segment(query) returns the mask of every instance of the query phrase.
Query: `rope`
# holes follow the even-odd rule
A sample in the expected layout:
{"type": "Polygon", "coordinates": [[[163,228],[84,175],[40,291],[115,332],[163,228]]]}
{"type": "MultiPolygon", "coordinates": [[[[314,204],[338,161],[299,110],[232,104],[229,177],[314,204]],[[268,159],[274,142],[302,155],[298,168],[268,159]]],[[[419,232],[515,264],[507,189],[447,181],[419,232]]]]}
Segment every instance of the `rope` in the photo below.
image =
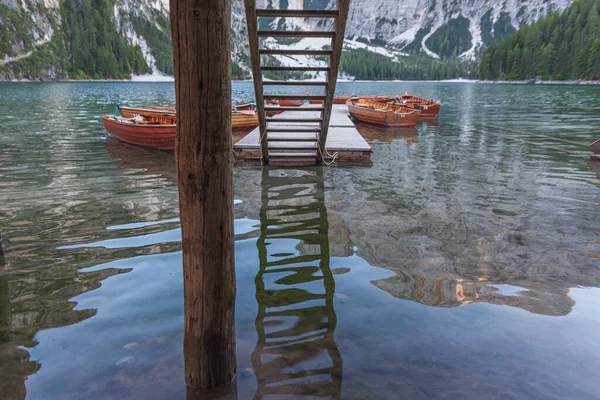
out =
{"type": "Polygon", "coordinates": [[[320,135],[318,135],[317,131],[319,130],[315,129],[315,134],[317,138],[317,147],[323,163],[324,164],[328,167],[337,165],[337,159],[340,153],[336,152],[333,155],[329,153],[325,147],[324,145],[323,147],[325,151],[324,155],[321,149],[321,140],[320,135]],[[332,159],[330,160],[332,161],[327,161],[326,158],[332,159]]]}

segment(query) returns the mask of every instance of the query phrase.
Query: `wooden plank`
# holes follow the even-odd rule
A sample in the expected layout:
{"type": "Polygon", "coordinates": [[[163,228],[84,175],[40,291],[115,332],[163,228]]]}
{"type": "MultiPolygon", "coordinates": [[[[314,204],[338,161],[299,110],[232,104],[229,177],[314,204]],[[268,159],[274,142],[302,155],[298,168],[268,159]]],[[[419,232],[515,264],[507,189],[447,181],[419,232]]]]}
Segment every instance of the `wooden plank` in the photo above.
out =
{"type": "Polygon", "coordinates": [[[329,56],[332,54],[332,50],[301,50],[303,49],[298,50],[278,49],[261,49],[259,51],[261,55],[295,55],[318,56],[329,56]]]}
{"type": "Polygon", "coordinates": [[[272,118],[267,118],[267,122],[272,123],[276,122],[293,123],[321,123],[323,119],[319,118],[297,118],[275,117],[270,117],[272,118]]]}
{"type": "Polygon", "coordinates": [[[266,122],[265,108],[263,94],[263,90],[262,73],[260,63],[259,45],[257,17],[256,12],[256,0],[245,0],[246,18],[247,23],[252,66],[254,87],[257,106],[257,110],[259,118],[259,127],[261,134],[261,150],[263,159],[268,163],[268,143],[265,138],[266,122]]]}
{"type": "Polygon", "coordinates": [[[187,0],[170,0],[170,16],[174,62],[177,120],[176,158],[183,256],[184,282],[184,359],[186,384],[192,391],[226,384],[236,377],[236,343],[234,319],[236,287],[234,261],[233,198],[233,175],[231,147],[231,61],[230,50],[231,2],[219,0],[203,0],[201,6],[187,0]]]}
{"type": "Polygon", "coordinates": [[[289,10],[267,9],[257,9],[255,14],[259,17],[293,17],[316,18],[333,18],[338,16],[338,10],[289,10]]]}
{"type": "Polygon", "coordinates": [[[290,37],[313,38],[335,38],[335,31],[277,31],[259,30],[258,33],[258,37],[290,37]]]}
{"type": "Polygon", "coordinates": [[[280,127],[272,128],[268,127],[266,131],[268,133],[273,132],[277,132],[281,133],[286,132],[292,133],[309,132],[317,132],[321,130],[321,128],[319,127],[314,127],[308,128],[296,127],[288,128],[280,127]]]}
{"type": "Polygon", "coordinates": [[[350,4],[350,0],[337,0],[337,6],[339,13],[335,23],[335,30],[336,34],[332,41],[332,55],[329,60],[329,64],[330,70],[328,74],[328,85],[326,89],[326,98],[324,105],[323,119],[320,146],[321,144],[320,154],[324,154],[328,135],[328,131],[337,81],[339,66],[343,48],[346,25],[350,4]]]}

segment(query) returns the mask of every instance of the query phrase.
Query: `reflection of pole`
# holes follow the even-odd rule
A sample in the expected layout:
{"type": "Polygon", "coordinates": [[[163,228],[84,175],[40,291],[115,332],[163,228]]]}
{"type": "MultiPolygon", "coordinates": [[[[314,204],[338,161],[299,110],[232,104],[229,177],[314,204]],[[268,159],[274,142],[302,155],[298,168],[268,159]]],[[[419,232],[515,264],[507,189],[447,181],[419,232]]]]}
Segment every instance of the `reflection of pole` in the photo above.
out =
{"type": "Polygon", "coordinates": [[[271,395],[287,395],[340,398],[342,373],[342,359],[333,338],[337,321],[333,303],[335,284],[330,267],[327,212],[325,207],[322,169],[310,170],[277,170],[264,168],[262,182],[261,233],[257,242],[260,268],[255,280],[258,312],[255,322],[258,338],[257,345],[251,357],[258,383],[256,399],[271,395]]]}

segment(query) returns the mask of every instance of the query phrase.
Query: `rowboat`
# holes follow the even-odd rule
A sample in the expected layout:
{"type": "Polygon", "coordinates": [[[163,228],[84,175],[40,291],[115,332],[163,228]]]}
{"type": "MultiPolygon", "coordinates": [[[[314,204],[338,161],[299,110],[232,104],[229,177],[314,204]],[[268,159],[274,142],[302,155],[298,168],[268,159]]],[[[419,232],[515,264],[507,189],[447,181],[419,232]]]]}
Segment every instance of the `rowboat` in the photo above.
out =
{"type": "MultiPolygon", "coordinates": [[[[343,95],[339,96],[335,96],[333,102],[333,104],[345,104],[348,100],[353,99],[357,100],[362,99],[364,99],[378,101],[389,99],[389,96],[358,96],[343,95]]],[[[309,103],[314,104],[322,104],[322,100],[310,100],[309,103]]]]}
{"type": "Polygon", "coordinates": [[[356,100],[352,98],[346,102],[350,115],[358,121],[374,125],[389,127],[415,127],[420,117],[420,111],[415,109],[408,108],[401,105],[397,105],[390,102],[382,102],[363,99],[356,100]]]}
{"type": "MultiPolygon", "coordinates": [[[[133,108],[135,107],[130,107],[118,106],[119,112],[123,118],[133,118],[137,116],[148,117],[171,117],[176,121],[175,107],[133,108]]],[[[237,107],[232,110],[232,130],[254,128],[259,126],[258,117],[255,111],[248,109],[236,109],[237,107]]],[[[241,108],[250,108],[253,103],[245,103],[241,108]]]]}
{"type": "Polygon", "coordinates": [[[398,99],[407,107],[422,111],[421,112],[421,118],[435,118],[440,111],[441,106],[439,101],[429,100],[415,96],[405,94],[398,99]]]}
{"type": "Polygon", "coordinates": [[[232,130],[243,129],[248,129],[257,127],[259,124],[258,115],[255,111],[251,110],[237,110],[233,109],[232,112],[232,130]]]}
{"type": "Polygon", "coordinates": [[[106,131],[112,136],[124,142],[140,146],[163,150],[174,151],[176,133],[176,119],[175,115],[157,116],[150,115],[144,116],[139,115],[134,118],[123,118],[110,115],[102,116],[103,123],[106,131]]]}
{"type": "Polygon", "coordinates": [[[118,109],[120,114],[123,118],[133,118],[139,115],[146,116],[153,116],[158,117],[167,116],[171,116],[175,118],[175,107],[155,107],[149,108],[129,107],[118,105],[118,109]]]}
{"type": "Polygon", "coordinates": [[[296,107],[300,106],[305,102],[302,100],[297,100],[281,99],[283,100],[279,100],[279,105],[282,107],[296,107]]]}

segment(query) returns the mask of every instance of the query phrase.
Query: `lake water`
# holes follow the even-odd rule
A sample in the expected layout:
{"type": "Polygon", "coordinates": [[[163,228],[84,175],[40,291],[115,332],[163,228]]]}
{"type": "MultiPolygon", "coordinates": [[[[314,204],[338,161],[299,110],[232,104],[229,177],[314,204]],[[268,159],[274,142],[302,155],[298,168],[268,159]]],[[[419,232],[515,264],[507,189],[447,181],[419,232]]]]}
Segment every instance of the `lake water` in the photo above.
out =
{"type": "MultiPolygon", "coordinates": [[[[587,145],[600,137],[600,87],[495,85],[456,83],[339,83],[338,93],[396,95],[406,91],[444,102],[438,120],[414,129],[389,130],[358,126],[374,149],[371,165],[294,169],[241,165],[235,167],[235,208],[237,295],[236,315],[238,376],[231,398],[456,399],[600,399],[600,164],[588,161],[587,145]]],[[[106,137],[99,116],[113,112],[116,101],[133,105],[168,104],[174,101],[173,83],[124,83],[0,84],[0,229],[5,243],[0,265],[0,399],[185,399],[182,349],[183,310],[181,249],[173,155],[129,146],[106,137]]],[[[233,83],[235,99],[252,99],[252,83],[233,83]]]]}

